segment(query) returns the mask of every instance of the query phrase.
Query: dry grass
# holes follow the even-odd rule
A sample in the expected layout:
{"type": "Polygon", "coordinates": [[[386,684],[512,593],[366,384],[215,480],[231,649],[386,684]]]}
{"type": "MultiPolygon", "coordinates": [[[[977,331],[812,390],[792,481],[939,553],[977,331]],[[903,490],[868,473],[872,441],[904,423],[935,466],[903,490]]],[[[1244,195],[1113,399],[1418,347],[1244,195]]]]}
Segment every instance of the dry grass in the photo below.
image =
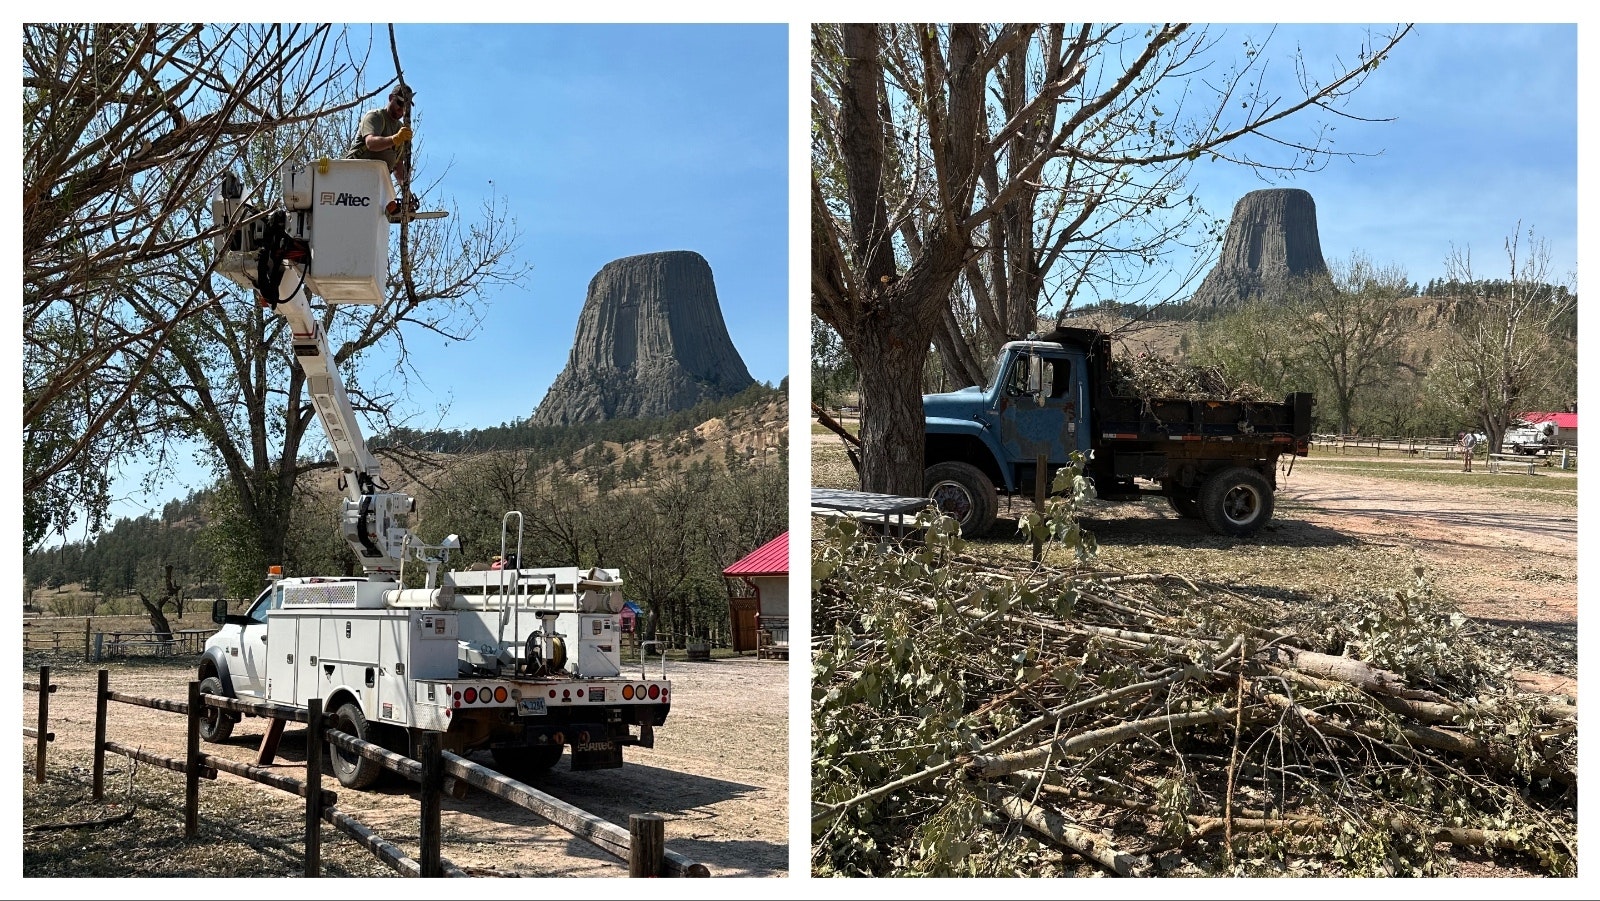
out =
{"type": "MultiPolygon", "coordinates": [[[[22,797],[23,877],[281,877],[302,875],[304,866],[304,806],[298,797],[269,793],[253,786],[225,780],[201,781],[198,837],[184,837],[184,776],[113,754],[106,757],[105,800],[92,799],[92,754],[71,751],[51,754],[45,784],[33,782],[31,755],[27,755],[22,797]]],[[[322,830],[322,876],[371,877],[396,876],[371,853],[326,824],[322,830]]]]}

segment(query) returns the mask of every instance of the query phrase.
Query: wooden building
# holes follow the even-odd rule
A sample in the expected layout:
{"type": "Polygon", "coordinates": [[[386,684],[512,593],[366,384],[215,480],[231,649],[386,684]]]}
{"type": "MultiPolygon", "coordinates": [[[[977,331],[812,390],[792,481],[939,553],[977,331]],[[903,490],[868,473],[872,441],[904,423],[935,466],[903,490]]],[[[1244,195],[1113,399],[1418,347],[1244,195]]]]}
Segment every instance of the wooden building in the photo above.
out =
{"type": "Polygon", "coordinates": [[[733,647],[735,651],[756,650],[760,658],[787,659],[789,642],[788,625],[789,609],[788,586],[788,533],[784,532],[723,570],[723,574],[730,586],[730,619],[733,629],[733,647]]]}

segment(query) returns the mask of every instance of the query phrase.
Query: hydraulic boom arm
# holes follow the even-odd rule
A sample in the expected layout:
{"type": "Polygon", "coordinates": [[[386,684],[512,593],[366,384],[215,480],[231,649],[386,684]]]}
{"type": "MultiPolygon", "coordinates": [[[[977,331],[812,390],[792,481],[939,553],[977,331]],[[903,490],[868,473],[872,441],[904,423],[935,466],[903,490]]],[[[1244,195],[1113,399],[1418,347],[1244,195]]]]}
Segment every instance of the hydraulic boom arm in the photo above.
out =
{"type": "Polygon", "coordinates": [[[313,290],[328,303],[382,303],[387,262],[388,224],[382,211],[393,192],[381,161],[324,159],[313,165],[286,169],[283,175],[284,208],[262,216],[242,202],[239,182],[230,175],[223,180],[220,196],[213,201],[214,218],[227,228],[217,237],[218,272],[241,285],[255,289],[264,303],[289,326],[295,359],[306,376],[307,389],[342,472],[340,483],[345,494],[340,517],[341,532],[371,579],[394,580],[413,537],[401,517],[414,511],[414,498],[389,491],[378,462],[367,447],[321,324],[309,303],[313,290]]]}

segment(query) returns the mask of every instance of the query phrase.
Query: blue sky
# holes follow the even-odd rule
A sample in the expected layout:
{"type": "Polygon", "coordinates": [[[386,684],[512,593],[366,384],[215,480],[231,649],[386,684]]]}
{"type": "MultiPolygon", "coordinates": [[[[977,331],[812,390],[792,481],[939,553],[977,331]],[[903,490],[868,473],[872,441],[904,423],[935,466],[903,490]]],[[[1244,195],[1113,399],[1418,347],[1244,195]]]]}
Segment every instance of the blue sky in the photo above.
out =
{"type": "MultiPolygon", "coordinates": [[[[782,25],[399,25],[396,33],[407,82],[415,88],[420,182],[444,179],[424,200],[449,197],[469,216],[492,191],[505,197],[522,233],[520,257],[534,267],[523,287],[496,288],[486,298],[487,319],[470,343],[447,347],[421,333],[406,336],[429,393],[413,398],[421,428],[439,419],[431,409],[447,403],[443,427],[482,428],[530,415],[567,360],[589,281],[605,263],[625,256],[665,250],[694,250],[710,263],[728,332],[755,380],[776,384],[788,374],[787,33],[782,25]],[[492,360],[515,373],[513,379],[499,377],[492,360]],[[497,390],[481,390],[491,375],[497,390]]],[[[386,28],[378,28],[372,76],[392,76],[386,28]]]]}
{"type": "MultiPolygon", "coordinates": [[[[1577,270],[1577,32],[1573,25],[1419,25],[1344,108],[1357,116],[1394,120],[1370,123],[1333,118],[1335,149],[1375,155],[1333,160],[1322,170],[1268,182],[1234,166],[1201,163],[1192,180],[1209,212],[1226,218],[1242,194],[1264,187],[1297,187],[1309,191],[1315,199],[1322,250],[1330,264],[1357,249],[1378,263],[1399,263],[1419,285],[1443,274],[1451,246],[1470,248],[1475,269],[1484,277],[1505,277],[1503,238],[1530,226],[1550,242],[1552,275],[1563,281],[1577,270]]],[[[1268,51],[1276,55],[1301,47],[1311,61],[1330,61],[1336,51],[1348,60],[1366,28],[1356,25],[1279,25],[1268,51]]],[[[1266,30],[1260,26],[1227,26],[1229,38],[1266,30]]]]}

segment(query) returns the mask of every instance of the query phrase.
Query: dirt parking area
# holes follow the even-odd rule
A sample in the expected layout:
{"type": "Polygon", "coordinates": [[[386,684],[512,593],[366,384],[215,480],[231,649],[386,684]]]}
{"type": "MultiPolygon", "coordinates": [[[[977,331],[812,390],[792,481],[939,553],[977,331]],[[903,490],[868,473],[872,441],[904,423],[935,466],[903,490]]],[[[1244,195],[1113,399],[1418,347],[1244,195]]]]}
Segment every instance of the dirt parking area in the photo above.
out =
{"type": "MultiPolygon", "coordinates": [[[[714,877],[781,877],[789,874],[788,664],[740,656],[693,663],[667,663],[674,694],[673,708],[652,749],[628,748],[622,769],[572,773],[566,758],[535,787],[625,828],[631,814],[659,814],[666,820],[666,848],[707,866],[714,877]]],[[[535,815],[491,796],[471,790],[463,800],[444,800],[442,856],[479,873],[511,876],[626,877],[626,864],[535,815]]],[[[95,668],[81,663],[52,662],[52,681],[60,686],[51,699],[52,761],[79,759],[93,747],[95,668]]],[[[361,792],[343,789],[331,775],[324,776],[324,787],[339,793],[338,807],[414,854],[419,809],[414,794],[394,778],[361,792]]],[[[108,709],[108,739],[181,758],[184,741],[182,715],[113,702],[108,709]]],[[[181,700],[194,670],[188,664],[109,664],[112,691],[181,700]]],[[[253,762],[266,721],[247,717],[228,742],[203,749],[244,762],[253,762]]],[[[290,726],[284,736],[277,765],[286,775],[301,776],[304,771],[304,727],[290,726]]],[[[298,799],[223,773],[219,777],[259,790],[264,805],[298,806],[298,799]]],[[[182,776],[171,773],[175,804],[169,814],[181,824],[182,776]]],[[[32,725],[37,715],[37,693],[24,692],[23,721],[32,725]]],[[[23,679],[35,682],[39,660],[26,660],[23,679]]],[[[107,764],[125,765],[125,759],[112,754],[107,764]]],[[[31,774],[31,747],[23,762],[31,774]]],[[[487,753],[473,759],[492,766],[487,753]]]]}

